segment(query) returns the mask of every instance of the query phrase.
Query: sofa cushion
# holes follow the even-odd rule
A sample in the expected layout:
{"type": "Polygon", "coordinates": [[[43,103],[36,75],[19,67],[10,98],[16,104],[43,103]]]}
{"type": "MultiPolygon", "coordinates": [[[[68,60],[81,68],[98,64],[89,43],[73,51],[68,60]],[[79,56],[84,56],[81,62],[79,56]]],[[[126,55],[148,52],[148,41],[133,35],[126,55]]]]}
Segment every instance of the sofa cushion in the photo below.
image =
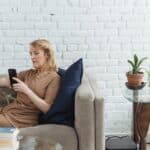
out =
{"type": "Polygon", "coordinates": [[[77,136],[76,135],[75,130],[71,127],[70,127],[63,125],[56,125],[53,124],[49,125],[40,125],[32,127],[22,128],[19,129],[18,138],[20,139],[22,137],[24,138],[30,136],[36,137],[40,137],[40,138],[48,140],[52,142],[56,142],[61,144],[63,146],[63,150],[77,150],[78,144],[77,136]]]}
{"type": "Polygon", "coordinates": [[[58,72],[57,72],[61,77],[62,79],[64,77],[66,70],[61,68],[58,68],[58,72]]]}
{"type": "Polygon", "coordinates": [[[62,81],[61,83],[59,92],[54,103],[51,107],[49,111],[45,114],[41,114],[39,119],[39,123],[42,124],[50,123],[61,124],[72,126],[74,126],[74,108],[75,94],[76,90],[78,87],[80,85],[83,71],[83,68],[82,59],[80,59],[74,63],[66,70],[64,75],[62,77],[62,81]]]}

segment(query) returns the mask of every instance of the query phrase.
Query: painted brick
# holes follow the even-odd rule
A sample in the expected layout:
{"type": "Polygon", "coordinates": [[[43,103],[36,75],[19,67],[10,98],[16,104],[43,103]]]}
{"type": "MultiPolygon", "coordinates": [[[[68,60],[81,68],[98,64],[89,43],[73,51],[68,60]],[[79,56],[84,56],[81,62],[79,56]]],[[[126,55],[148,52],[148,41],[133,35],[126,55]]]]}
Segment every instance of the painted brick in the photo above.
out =
{"type": "MultiPolygon", "coordinates": [[[[149,0],[60,0],[13,0],[0,0],[0,66],[1,68],[0,73],[7,73],[8,67],[15,67],[18,71],[23,70],[32,66],[28,51],[30,42],[36,39],[42,38],[46,38],[54,44],[57,61],[60,67],[66,68],[80,57],[83,57],[84,66],[85,70],[92,74],[97,81],[98,87],[101,94],[105,100],[105,124],[106,122],[105,132],[111,134],[126,134],[131,132],[132,108],[132,104],[130,103],[124,98],[120,89],[125,86],[126,78],[125,73],[130,69],[127,60],[135,53],[142,57],[146,56],[150,56],[150,32],[149,28],[150,24],[150,17],[149,12],[150,8],[150,4],[149,0]]],[[[147,67],[150,62],[146,61],[142,67],[147,67]]],[[[147,80],[146,75],[144,80],[147,80]]]]}
{"type": "Polygon", "coordinates": [[[69,38],[65,38],[63,39],[65,44],[81,44],[85,43],[85,38],[81,37],[67,37],[69,38]]]}
{"type": "Polygon", "coordinates": [[[78,23],[59,23],[58,26],[59,29],[64,30],[79,30],[80,28],[80,24],[78,23]]]}
{"type": "Polygon", "coordinates": [[[69,0],[68,2],[70,6],[79,6],[79,0],[69,0]]]}

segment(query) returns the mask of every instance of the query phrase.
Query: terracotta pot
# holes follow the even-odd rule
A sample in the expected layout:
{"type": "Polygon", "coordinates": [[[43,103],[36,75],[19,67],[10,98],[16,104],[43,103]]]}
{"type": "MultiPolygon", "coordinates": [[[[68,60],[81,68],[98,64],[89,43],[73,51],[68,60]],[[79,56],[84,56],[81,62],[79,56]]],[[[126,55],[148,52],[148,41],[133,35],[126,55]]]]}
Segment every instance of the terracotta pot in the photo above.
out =
{"type": "Polygon", "coordinates": [[[128,71],[126,74],[128,82],[128,85],[138,87],[136,86],[140,86],[142,84],[144,77],[144,73],[142,72],[140,72],[136,74],[130,74],[128,71]]]}

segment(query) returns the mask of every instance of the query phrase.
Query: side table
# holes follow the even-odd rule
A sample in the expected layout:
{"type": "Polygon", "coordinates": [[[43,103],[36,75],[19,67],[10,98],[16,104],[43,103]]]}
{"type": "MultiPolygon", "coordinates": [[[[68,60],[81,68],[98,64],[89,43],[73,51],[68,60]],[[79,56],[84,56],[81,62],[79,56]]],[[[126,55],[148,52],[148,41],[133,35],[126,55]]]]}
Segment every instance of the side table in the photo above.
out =
{"type": "Polygon", "coordinates": [[[139,149],[142,150],[146,150],[146,143],[145,139],[147,134],[150,122],[150,87],[146,86],[144,88],[140,89],[130,89],[126,88],[123,90],[123,94],[125,98],[129,101],[133,103],[133,108],[134,117],[133,115],[134,131],[134,136],[133,138],[136,143],[139,143],[139,149]]]}

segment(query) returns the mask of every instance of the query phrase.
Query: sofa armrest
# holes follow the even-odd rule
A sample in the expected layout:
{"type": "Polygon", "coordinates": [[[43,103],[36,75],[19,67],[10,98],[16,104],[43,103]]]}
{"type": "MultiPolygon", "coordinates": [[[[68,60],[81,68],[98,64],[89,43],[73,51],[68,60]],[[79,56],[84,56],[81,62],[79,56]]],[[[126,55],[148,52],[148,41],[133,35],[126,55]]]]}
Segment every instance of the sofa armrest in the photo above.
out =
{"type": "Polygon", "coordinates": [[[95,106],[95,132],[96,130],[95,135],[96,139],[95,140],[95,150],[105,150],[105,142],[104,127],[104,100],[101,94],[100,93],[100,92],[95,79],[90,76],[88,76],[91,87],[95,95],[94,106],[95,104],[94,108],[95,106]]]}
{"type": "Polygon", "coordinates": [[[97,96],[95,100],[95,116],[96,120],[95,118],[96,124],[95,122],[96,128],[95,126],[96,130],[96,141],[95,139],[96,143],[96,150],[105,150],[105,142],[104,127],[104,99],[100,97],[97,96]]]}
{"type": "Polygon", "coordinates": [[[75,99],[75,128],[78,136],[79,146],[79,150],[95,150],[95,121],[94,104],[94,99],[95,97],[93,92],[89,84],[88,79],[86,76],[84,76],[81,84],[78,88],[76,92],[75,99]]]}
{"type": "Polygon", "coordinates": [[[77,150],[77,145],[78,145],[77,141],[77,137],[74,129],[71,127],[63,125],[47,124],[45,125],[38,125],[33,127],[21,128],[19,130],[18,136],[24,137],[27,136],[32,136],[44,138],[51,140],[54,142],[59,143],[63,146],[63,149],[68,150],[77,150]]]}

